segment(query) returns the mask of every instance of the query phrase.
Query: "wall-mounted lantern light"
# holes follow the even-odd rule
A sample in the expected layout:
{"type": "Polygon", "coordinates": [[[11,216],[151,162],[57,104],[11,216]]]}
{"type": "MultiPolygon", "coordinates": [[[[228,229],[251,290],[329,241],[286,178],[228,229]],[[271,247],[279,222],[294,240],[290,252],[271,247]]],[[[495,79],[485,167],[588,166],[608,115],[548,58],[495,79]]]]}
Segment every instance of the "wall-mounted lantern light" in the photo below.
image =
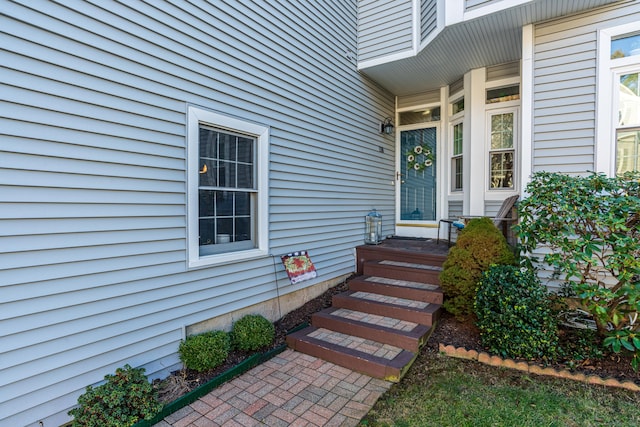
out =
{"type": "Polygon", "coordinates": [[[381,123],[380,129],[380,133],[389,135],[393,134],[394,130],[394,126],[390,117],[388,117],[383,120],[385,121],[381,123]]]}

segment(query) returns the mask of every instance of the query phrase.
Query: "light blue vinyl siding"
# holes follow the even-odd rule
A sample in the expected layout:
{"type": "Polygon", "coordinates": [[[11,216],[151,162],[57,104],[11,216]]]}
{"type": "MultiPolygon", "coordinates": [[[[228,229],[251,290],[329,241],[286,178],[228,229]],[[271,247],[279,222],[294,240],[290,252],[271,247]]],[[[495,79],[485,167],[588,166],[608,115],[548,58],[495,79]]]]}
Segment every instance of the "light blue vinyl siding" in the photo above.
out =
{"type": "Polygon", "coordinates": [[[640,19],[640,4],[636,2],[624,2],[619,5],[613,5],[536,25],[534,29],[534,97],[533,125],[534,171],[542,170],[571,173],[584,173],[595,169],[596,97],[597,29],[618,25],[640,19]]]}
{"type": "MultiPolygon", "coordinates": [[[[640,20],[640,3],[634,1],[617,4],[536,25],[534,31],[534,100],[533,122],[534,171],[541,170],[579,174],[595,170],[596,99],[597,61],[597,30],[640,20]]],[[[559,291],[563,282],[554,276],[552,267],[541,265],[538,274],[544,284],[553,291],[559,291]]],[[[541,259],[545,252],[545,248],[538,248],[536,254],[541,259]]]]}
{"type": "Polygon", "coordinates": [[[513,62],[506,63],[490,66],[486,68],[486,81],[488,82],[496,80],[504,79],[512,77],[520,77],[520,61],[515,61],[513,62]]]}
{"type": "Polygon", "coordinates": [[[403,52],[410,51],[414,48],[413,33],[413,0],[358,0],[358,61],[365,61],[403,52]]]}
{"type": "Polygon", "coordinates": [[[455,200],[457,201],[449,201],[448,204],[448,217],[451,218],[458,218],[462,216],[463,214],[463,202],[461,201],[455,200]]]}
{"type": "Polygon", "coordinates": [[[421,41],[424,41],[437,27],[438,4],[438,0],[421,0],[421,41]]]}
{"type": "Polygon", "coordinates": [[[464,89],[464,77],[462,77],[457,80],[453,82],[449,85],[449,93],[452,95],[456,94],[464,89]]]}
{"type": "Polygon", "coordinates": [[[163,376],[178,367],[177,350],[183,327],[274,298],[278,283],[280,295],[355,271],[352,249],[363,241],[364,216],[373,206],[384,215],[384,234],[393,234],[393,140],[378,133],[380,121],[393,113],[394,97],[359,74],[347,51],[356,52],[356,1],[330,2],[232,3],[199,1],[102,3],[98,1],[63,4],[41,1],[3,2],[0,8],[0,300],[0,425],[58,425],[69,420],[66,414],[86,385],[94,384],[123,364],[146,367],[149,377],[163,376]],[[273,256],[307,248],[319,272],[318,280],[290,287],[278,258],[271,257],[195,270],[186,269],[186,109],[189,104],[270,126],[269,203],[270,248],[273,256]]]}
{"type": "Polygon", "coordinates": [[[502,200],[486,200],[485,203],[485,211],[484,215],[488,217],[493,218],[495,217],[502,206],[503,202],[502,200]]]}
{"type": "Polygon", "coordinates": [[[402,95],[397,97],[397,108],[401,109],[424,105],[437,103],[440,102],[440,90],[436,89],[431,91],[406,95],[402,95]]]}

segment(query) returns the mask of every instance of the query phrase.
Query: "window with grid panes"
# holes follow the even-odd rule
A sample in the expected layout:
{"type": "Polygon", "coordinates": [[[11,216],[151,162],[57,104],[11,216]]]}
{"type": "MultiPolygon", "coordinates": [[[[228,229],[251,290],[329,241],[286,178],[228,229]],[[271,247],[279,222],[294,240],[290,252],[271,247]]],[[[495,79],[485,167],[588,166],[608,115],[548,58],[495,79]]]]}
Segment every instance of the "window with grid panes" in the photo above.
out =
{"type": "Polygon", "coordinates": [[[195,107],[188,107],[187,163],[188,167],[187,194],[188,239],[187,244],[189,266],[193,267],[259,257],[268,256],[268,157],[269,127],[195,107]]]}
{"type": "Polygon", "coordinates": [[[201,255],[217,253],[224,251],[248,249],[254,247],[253,218],[255,214],[257,188],[255,181],[255,150],[256,138],[219,129],[202,124],[199,129],[199,151],[200,155],[199,184],[199,246],[201,255]]]}
{"type": "Polygon", "coordinates": [[[463,123],[461,122],[453,125],[452,164],[451,168],[452,178],[452,191],[461,191],[463,188],[463,123]]]}
{"type": "Polygon", "coordinates": [[[490,115],[490,145],[489,156],[490,166],[489,189],[510,189],[514,188],[514,159],[515,155],[514,142],[514,118],[515,114],[512,112],[505,112],[490,115]]]}

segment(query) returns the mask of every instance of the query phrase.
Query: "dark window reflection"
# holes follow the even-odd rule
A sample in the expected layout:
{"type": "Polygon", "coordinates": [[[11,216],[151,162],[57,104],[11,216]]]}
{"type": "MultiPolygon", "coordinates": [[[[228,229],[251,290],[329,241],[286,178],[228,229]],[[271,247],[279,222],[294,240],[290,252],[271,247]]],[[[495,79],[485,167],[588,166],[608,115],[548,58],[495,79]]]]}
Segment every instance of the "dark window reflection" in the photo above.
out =
{"type": "Polygon", "coordinates": [[[256,207],[254,202],[256,173],[255,169],[256,139],[213,128],[201,126],[199,137],[199,210],[200,246],[230,244],[240,241],[252,241],[254,234],[256,207]]]}

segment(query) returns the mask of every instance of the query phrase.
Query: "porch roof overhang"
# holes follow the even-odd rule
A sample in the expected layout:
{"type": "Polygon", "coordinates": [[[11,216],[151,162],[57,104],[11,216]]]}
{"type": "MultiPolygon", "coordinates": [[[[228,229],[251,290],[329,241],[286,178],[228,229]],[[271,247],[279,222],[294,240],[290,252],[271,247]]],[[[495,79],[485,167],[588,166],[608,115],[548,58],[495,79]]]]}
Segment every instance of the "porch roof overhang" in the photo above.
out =
{"type": "Polygon", "coordinates": [[[359,64],[360,71],[397,96],[419,93],[448,85],[463,76],[468,70],[519,60],[522,53],[522,30],[523,26],[581,12],[621,1],[622,0],[533,0],[524,4],[477,17],[444,27],[433,39],[414,55],[401,59],[387,62],[383,59],[374,63],[359,64]]]}

